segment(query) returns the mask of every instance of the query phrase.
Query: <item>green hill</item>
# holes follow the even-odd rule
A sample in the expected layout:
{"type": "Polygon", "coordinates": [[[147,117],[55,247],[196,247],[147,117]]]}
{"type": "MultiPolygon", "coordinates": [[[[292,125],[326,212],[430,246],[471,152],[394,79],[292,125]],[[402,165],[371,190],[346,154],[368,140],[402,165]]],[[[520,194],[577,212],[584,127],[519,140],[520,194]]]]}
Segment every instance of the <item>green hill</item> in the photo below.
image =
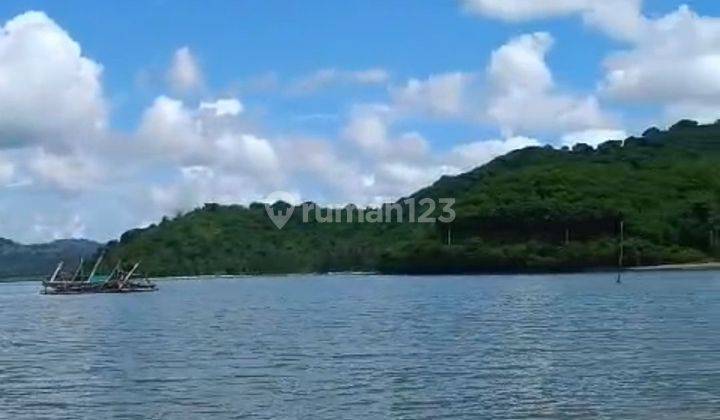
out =
{"type": "Polygon", "coordinates": [[[142,259],[145,270],[154,275],[175,275],[343,271],[354,270],[411,273],[446,273],[540,271],[565,271],[614,267],[617,263],[617,233],[620,220],[626,225],[626,264],[631,265],[692,262],[714,259],[720,248],[720,124],[702,125],[684,119],[667,130],[649,129],[641,136],[619,141],[609,141],[595,148],[580,143],[572,148],[533,147],[513,152],[460,176],[446,177],[412,195],[412,199],[454,197],[457,218],[453,223],[424,225],[403,223],[381,224],[355,223],[332,224],[302,223],[299,208],[283,230],[277,230],[270,222],[262,205],[222,206],[212,204],[148,228],[126,232],[119,241],[109,244],[109,263],[117,259],[142,259]]]}
{"type": "Polygon", "coordinates": [[[0,279],[13,277],[17,278],[41,276],[49,275],[60,261],[64,261],[66,265],[75,266],[81,258],[89,258],[102,246],[98,243],[86,240],[77,239],[57,240],[49,243],[26,245],[20,244],[0,237],[0,279]]]}

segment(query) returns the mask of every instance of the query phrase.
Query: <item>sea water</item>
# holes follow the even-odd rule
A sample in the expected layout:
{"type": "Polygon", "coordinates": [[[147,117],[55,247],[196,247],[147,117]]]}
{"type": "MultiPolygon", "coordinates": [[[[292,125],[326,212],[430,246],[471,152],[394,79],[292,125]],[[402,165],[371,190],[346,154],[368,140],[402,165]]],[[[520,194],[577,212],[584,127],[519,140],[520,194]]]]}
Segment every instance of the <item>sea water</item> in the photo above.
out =
{"type": "Polygon", "coordinates": [[[209,418],[312,419],[593,417],[620,418],[707,418],[720,416],[720,272],[630,273],[619,286],[613,274],[521,276],[311,276],[257,277],[161,281],[159,292],[121,295],[40,296],[38,282],[0,284],[0,418],[16,419],[67,418],[209,418]]]}

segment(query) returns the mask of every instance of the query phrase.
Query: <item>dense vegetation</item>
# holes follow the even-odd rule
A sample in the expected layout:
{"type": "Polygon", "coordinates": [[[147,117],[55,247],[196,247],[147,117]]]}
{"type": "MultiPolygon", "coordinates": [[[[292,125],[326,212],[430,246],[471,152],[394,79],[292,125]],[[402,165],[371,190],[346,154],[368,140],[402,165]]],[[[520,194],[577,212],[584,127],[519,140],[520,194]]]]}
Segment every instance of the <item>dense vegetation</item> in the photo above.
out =
{"type": "Polygon", "coordinates": [[[55,268],[59,261],[63,261],[69,266],[75,266],[81,258],[89,258],[102,246],[95,242],[84,240],[59,240],[44,244],[22,245],[6,239],[0,238],[0,279],[14,277],[20,278],[38,276],[45,276],[55,268]]]}
{"type": "Polygon", "coordinates": [[[582,270],[612,267],[617,264],[618,223],[624,221],[626,232],[626,265],[639,265],[704,261],[717,257],[720,246],[720,124],[702,125],[684,119],[667,130],[649,129],[641,136],[619,141],[609,141],[595,148],[581,143],[571,148],[534,147],[518,150],[463,175],[442,178],[433,185],[414,194],[413,199],[455,197],[457,218],[452,224],[332,224],[302,223],[298,209],[284,230],[277,230],[270,222],[262,205],[255,204],[248,207],[208,204],[189,213],[148,228],[130,231],[109,245],[110,262],[120,258],[124,260],[142,259],[145,270],[154,275],[224,274],[345,271],[354,270],[411,273],[437,273],[582,270]]]}

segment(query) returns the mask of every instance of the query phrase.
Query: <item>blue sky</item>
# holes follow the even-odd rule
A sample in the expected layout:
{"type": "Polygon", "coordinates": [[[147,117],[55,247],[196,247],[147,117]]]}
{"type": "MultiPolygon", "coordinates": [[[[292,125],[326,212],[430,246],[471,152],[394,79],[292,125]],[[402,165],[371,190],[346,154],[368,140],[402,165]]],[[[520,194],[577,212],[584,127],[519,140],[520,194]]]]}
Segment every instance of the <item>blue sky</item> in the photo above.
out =
{"type": "Polygon", "coordinates": [[[5,1],[0,4],[0,75],[11,81],[0,89],[0,167],[0,235],[29,243],[74,235],[107,241],[124,231],[211,201],[248,203],[280,190],[297,200],[310,199],[327,203],[377,203],[409,193],[442,175],[462,172],[517,147],[549,143],[557,146],[580,141],[592,143],[636,133],[651,125],[666,125],[681,117],[714,120],[720,100],[720,76],[715,76],[720,49],[720,4],[714,1],[632,0],[564,0],[550,3],[531,0],[346,1],[316,0],[300,2],[275,0],[231,1],[5,1]]]}

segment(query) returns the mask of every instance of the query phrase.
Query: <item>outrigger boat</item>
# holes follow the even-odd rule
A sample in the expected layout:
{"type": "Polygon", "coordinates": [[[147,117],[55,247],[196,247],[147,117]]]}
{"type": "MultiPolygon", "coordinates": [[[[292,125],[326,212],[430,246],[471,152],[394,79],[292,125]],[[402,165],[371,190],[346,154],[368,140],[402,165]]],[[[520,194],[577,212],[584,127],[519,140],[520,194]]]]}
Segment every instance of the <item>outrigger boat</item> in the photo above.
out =
{"type": "Polygon", "coordinates": [[[157,286],[146,278],[137,277],[136,273],[140,263],[136,263],[129,271],[122,270],[120,261],[108,275],[96,274],[103,259],[103,254],[95,263],[89,275],[85,276],[83,272],[83,259],[72,274],[62,271],[63,264],[62,260],[49,278],[43,280],[41,293],[50,295],[65,294],[110,293],[148,292],[157,290],[157,286]]]}

